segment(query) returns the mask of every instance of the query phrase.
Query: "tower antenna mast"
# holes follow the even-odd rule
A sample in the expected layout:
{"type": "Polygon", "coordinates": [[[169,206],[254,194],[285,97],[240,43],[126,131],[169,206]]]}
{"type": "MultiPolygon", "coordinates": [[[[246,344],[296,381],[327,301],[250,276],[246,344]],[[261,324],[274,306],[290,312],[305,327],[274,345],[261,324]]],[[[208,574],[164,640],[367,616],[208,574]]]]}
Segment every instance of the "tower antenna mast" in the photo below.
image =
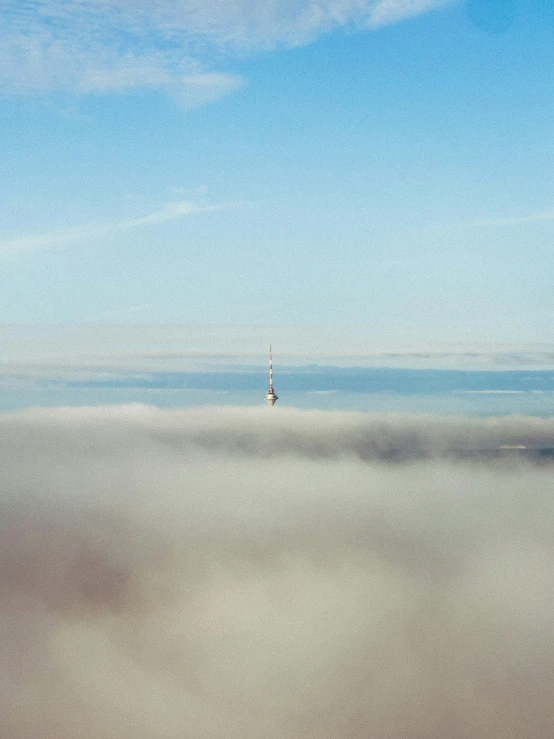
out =
{"type": "Polygon", "coordinates": [[[265,399],[269,406],[273,406],[278,399],[278,397],[274,391],[273,382],[272,350],[270,344],[269,353],[269,387],[267,395],[266,393],[265,399]]]}

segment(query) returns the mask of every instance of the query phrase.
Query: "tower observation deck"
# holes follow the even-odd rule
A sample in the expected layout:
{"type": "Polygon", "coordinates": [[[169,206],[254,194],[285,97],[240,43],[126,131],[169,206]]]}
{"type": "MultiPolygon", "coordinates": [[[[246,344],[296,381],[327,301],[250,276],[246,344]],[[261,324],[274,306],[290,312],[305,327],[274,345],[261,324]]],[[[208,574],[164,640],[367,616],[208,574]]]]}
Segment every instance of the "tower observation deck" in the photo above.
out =
{"type": "Polygon", "coordinates": [[[265,399],[269,406],[273,406],[278,399],[278,397],[274,391],[273,382],[272,354],[271,346],[270,345],[269,356],[269,387],[268,392],[265,396],[265,399]]]}

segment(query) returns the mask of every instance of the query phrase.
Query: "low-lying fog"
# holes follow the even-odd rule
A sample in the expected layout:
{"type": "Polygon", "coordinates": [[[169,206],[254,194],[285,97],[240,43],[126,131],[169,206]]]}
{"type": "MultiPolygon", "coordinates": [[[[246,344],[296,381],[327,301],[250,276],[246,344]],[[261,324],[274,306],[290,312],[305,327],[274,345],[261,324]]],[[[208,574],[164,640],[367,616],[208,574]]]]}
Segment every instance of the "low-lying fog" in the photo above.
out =
{"type": "Polygon", "coordinates": [[[554,420],[520,417],[481,420],[231,408],[167,411],[144,406],[35,410],[0,416],[2,488],[0,518],[1,629],[0,634],[0,734],[3,739],[480,739],[553,739],[554,730],[554,466],[516,456],[459,458],[461,452],[497,449],[504,444],[554,448],[554,420]]]}

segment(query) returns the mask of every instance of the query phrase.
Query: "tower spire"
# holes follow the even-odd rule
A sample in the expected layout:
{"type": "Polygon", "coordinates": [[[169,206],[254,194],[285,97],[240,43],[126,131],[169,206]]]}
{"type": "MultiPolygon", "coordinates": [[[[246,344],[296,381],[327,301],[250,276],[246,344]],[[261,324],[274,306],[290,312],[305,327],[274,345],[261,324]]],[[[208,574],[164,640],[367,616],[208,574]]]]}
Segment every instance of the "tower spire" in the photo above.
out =
{"type": "Polygon", "coordinates": [[[265,399],[269,406],[273,406],[278,399],[273,387],[273,377],[272,354],[272,349],[270,344],[269,353],[269,387],[267,395],[266,393],[265,399]]]}

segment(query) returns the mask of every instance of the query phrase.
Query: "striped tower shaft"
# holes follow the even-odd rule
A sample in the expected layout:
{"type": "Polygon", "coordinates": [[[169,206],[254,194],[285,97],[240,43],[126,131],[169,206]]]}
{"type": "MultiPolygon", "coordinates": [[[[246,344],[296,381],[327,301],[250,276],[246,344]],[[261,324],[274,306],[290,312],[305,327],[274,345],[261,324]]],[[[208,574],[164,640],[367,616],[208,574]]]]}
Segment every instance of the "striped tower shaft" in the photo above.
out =
{"type": "Polygon", "coordinates": [[[265,397],[266,402],[272,407],[278,399],[278,397],[274,391],[273,382],[272,352],[271,346],[270,344],[269,359],[269,387],[268,392],[265,397]]]}

